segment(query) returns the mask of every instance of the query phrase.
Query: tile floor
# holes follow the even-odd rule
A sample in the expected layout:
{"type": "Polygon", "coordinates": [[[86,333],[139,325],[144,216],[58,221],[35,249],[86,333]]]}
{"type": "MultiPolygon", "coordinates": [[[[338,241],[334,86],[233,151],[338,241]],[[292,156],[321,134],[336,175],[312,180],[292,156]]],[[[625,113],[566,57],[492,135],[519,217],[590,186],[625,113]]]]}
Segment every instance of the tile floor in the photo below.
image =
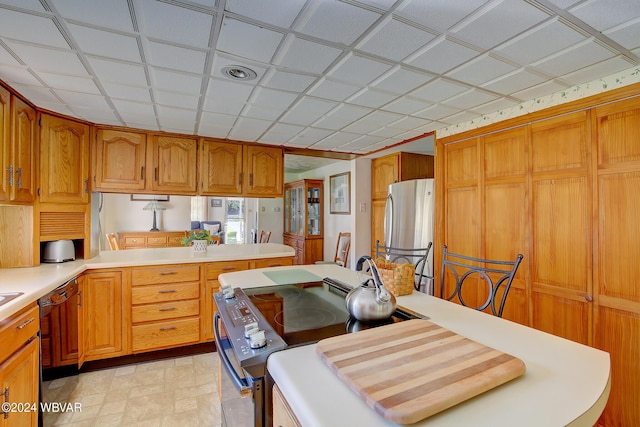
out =
{"type": "Polygon", "coordinates": [[[80,403],[82,410],[77,412],[49,412],[44,414],[44,426],[161,426],[179,426],[183,427],[200,426],[220,426],[221,417],[217,384],[217,357],[214,352],[196,355],[128,365],[58,379],[43,383],[43,402],[68,402],[73,404],[80,403]]]}

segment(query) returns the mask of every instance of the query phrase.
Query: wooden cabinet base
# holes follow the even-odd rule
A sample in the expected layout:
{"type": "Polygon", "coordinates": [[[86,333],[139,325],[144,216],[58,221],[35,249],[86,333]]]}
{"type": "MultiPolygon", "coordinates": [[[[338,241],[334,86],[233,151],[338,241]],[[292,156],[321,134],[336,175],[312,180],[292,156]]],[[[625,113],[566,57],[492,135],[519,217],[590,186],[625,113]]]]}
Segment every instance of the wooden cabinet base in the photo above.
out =
{"type": "Polygon", "coordinates": [[[138,352],[172,347],[196,343],[200,341],[199,318],[195,317],[193,318],[181,319],[154,323],[142,325],[136,325],[132,327],[132,349],[134,353],[138,352]]]}
{"type": "Polygon", "coordinates": [[[273,385],[273,426],[282,427],[301,427],[301,424],[296,417],[277,385],[273,385]]]}

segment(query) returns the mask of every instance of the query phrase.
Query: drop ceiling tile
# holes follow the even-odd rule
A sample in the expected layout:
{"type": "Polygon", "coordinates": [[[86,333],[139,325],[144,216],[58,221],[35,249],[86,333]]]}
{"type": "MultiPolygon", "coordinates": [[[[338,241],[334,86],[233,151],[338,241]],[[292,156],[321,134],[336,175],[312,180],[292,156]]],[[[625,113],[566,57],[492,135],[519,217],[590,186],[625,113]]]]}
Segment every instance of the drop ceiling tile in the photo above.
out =
{"type": "Polygon", "coordinates": [[[98,123],[112,125],[117,125],[122,126],[123,124],[116,117],[111,110],[97,110],[92,108],[88,109],[76,108],[74,111],[76,112],[76,116],[93,123],[98,123]]]}
{"type": "Polygon", "coordinates": [[[578,3],[583,0],[547,0],[551,3],[563,9],[567,9],[570,6],[574,4],[578,3]]]}
{"type": "Polygon", "coordinates": [[[534,68],[554,77],[570,73],[585,67],[592,65],[605,59],[610,58],[615,55],[611,51],[603,47],[598,43],[588,40],[556,54],[533,65],[534,68]]]}
{"type": "Polygon", "coordinates": [[[417,90],[410,93],[409,96],[429,101],[433,103],[436,103],[448,98],[456,95],[468,90],[469,87],[450,82],[443,79],[438,79],[417,90]]]}
{"type": "Polygon", "coordinates": [[[345,45],[350,45],[366,31],[381,15],[363,8],[340,2],[316,2],[314,6],[307,11],[303,20],[300,24],[296,25],[296,29],[300,32],[315,37],[337,43],[341,43],[345,45]]]}
{"type": "Polygon", "coordinates": [[[245,107],[246,103],[242,101],[225,100],[214,96],[207,96],[204,101],[203,110],[205,111],[217,113],[239,115],[243,108],[245,107]]]}
{"type": "Polygon", "coordinates": [[[267,137],[271,141],[280,140],[285,141],[296,135],[304,130],[305,126],[301,126],[297,125],[282,123],[276,123],[267,131],[262,139],[265,142],[267,137]]]}
{"type": "Polygon", "coordinates": [[[568,86],[562,84],[554,80],[552,80],[541,84],[512,94],[513,98],[519,99],[523,101],[531,100],[554,93],[567,88],[568,86]]]}
{"type": "Polygon", "coordinates": [[[396,66],[371,84],[371,86],[377,89],[383,90],[400,95],[410,91],[431,81],[434,77],[430,75],[416,72],[397,66],[396,66]]]}
{"type": "Polygon", "coordinates": [[[171,92],[156,90],[154,92],[156,102],[161,105],[169,106],[194,110],[198,108],[198,104],[200,97],[191,95],[183,94],[175,92],[171,92]]]}
{"type": "Polygon", "coordinates": [[[443,31],[449,28],[464,18],[476,9],[484,4],[488,0],[468,0],[452,3],[451,0],[408,0],[397,9],[396,14],[432,29],[443,31]]]}
{"type": "Polygon", "coordinates": [[[97,110],[101,109],[110,110],[110,108],[104,96],[74,92],[60,89],[54,91],[65,103],[73,106],[73,110],[76,111],[80,108],[92,109],[97,110]]]}
{"type": "Polygon", "coordinates": [[[126,86],[115,83],[103,83],[103,87],[110,98],[143,102],[150,103],[150,92],[148,87],[144,87],[126,86]]]}
{"type": "Polygon", "coordinates": [[[433,34],[424,31],[395,19],[389,19],[377,25],[373,32],[362,41],[357,47],[358,49],[378,56],[396,61],[402,60],[435,37],[433,34]]]}
{"type": "Polygon", "coordinates": [[[154,0],[139,0],[133,4],[136,9],[136,16],[140,32],[147,37],[199,48],[208,48],[210,35],[214,15],[154,0]]]}
{"type": "Polygon", "coordinates": [[[439,104],[427,108],[413,115],[430,120],[436,121],[448,116],[459,113],[460,111],[459,109],[439,104]]]}
{"type": "Polygon", "coordinates": [[[487,114],[515,106],[517,103],[509,99],[503,98],[498,99],[479,106],[473,108],[472,110],[480,114],[487,114]]]}
{"type": "Polygon", "coordinates": [[[370,151],[369,147],[385,139],[386,138],[370,135],[364,135],[339,147],[341,150],[365,152],[370,151]]]}
{"type": "Polygon", "coordinates": [[[79,76],[88,76],[87,72],[75,53],[68,50],[56,50],[33,46],[20,44],[7,41],[7,45],[31,68],[37,71],[44,71],[53,73],[74,75],[79,76]]]}
{"type": "Polygon", "coordinates": [[[570,27],[555,19],[537,26],[531,30],[497,48],[495,51],[506,57],[523,65],[527,65],[579,42],[585,40],[585,36],[579,33],[570,27]]]}
{"type": "Polygon", "coordinates": [[[264,80],[260,83],[267,87],[275,89],[280,89],[293,92],[304,92],[316,79],[316,77],[307,75],[276,70],[271,69],[266,73],[264,80]]]}
{"type": "Polygon", "coordinates": [[[603,31],[633,19],[640,17],[640,3],[636,0],[615,0],[615,7],[611,1],[599,0],[594,0],[585,2],[570,9],[571,13],[599,31],[603,31]]]}
{"type": "Polygon", "coordinates": [[[268,2],[249,0],[227,0],[225,10],[284,28],[289,28],[299,14],[307,0],[269,0],[268,2]]]}
{"type": "Polygon", "coordinates": [[[338,147],[348,143],[356,139],[362,135],[353,133],[343,132],[335,132],[314,145],[314,149],[330,150],[338,147]]]}
{"type": "Polygon", "coordinates": [[[278,54],[278,58],[275,60],[277,64],[290,69],[319,74],[325,71],[331,64],[342,52],[342,50],[329,46],[309,41],[296,37],[290,36],[278,54]]]}
{"type": "Polygon", "coordinates": [[[467,47],[443,37],[436,42],[429,45],[408,58],[406,62],[412,65],[434,73],[441,74],[454,68],[479,55],[478,51],[467,47]]]}
{"type": "Polygon", "coordinates": [[[38,0],[2,0],[2,4],[14,6],[22,9],[26,9],[39,12],[46,12],[42,5],[38,0]]]}
{"type": "Polygon", "coordinates": [[[381,108],[384,110],[402,114],[409,115],[421,110],[425,109],[430,103],[421,100],[413,99],[406,97],[401,97],[396,100],[385,105],[381,108]]]}
{"type": "Polygon", "coordinates": [[[166,44],[153,42],[149,41],[148,45],[147,60],[150,65],[199,74],[204,72],[206,53],[199,51],[185,48],[181,48],[166,44]]]}
{"type": "Polygon", "coordinates": [[[290,139],[288,142],[294,145],[301,147],[309,147],[313,146],[321,140],[334,132],[335,131],[330,130],[320,129],[312,129],[308,128],[304,130],[304,131],[290,139]]]}
{"type": "Polygon", "coordinates": [[[284,109],[280,109],[268,108],[255,105],[247,104],[241,114],[242,118],[243,117],[253,118],[274,121],[286,111],[284,109]]]}
{"type": "Polygon", "coordinates": [[[470,121],[478,120],[482,121],[480,115],[474,112],[468,111],[464,111],[441,119],[440,120],[451,124],[455,124],[462,123],[470,121]]]}
{"type": "Polygon", "coordinates": [[[135,127],[139,127],[145,129],[158,129],[158,124],[155,115],[141,114],[134,112],[128,112],[124,113],[119,110],[118,111],[120,115],[128,126],[135,127]]]}
{"type": "Polygon", "coordinates": [[[396,2],[398,0],[358,0],[358,2],[364,4],[369,5],[382,10],[382,11],[386,11],[390,9],[396,2]]]}
{"type": "Polygon", "coordinates": [[[331,102],[315,98],[308,97],[304,97],[290,108],[288,112],[283,117],[281,121],[285,123],[303,125],[309,125],[317,120],[337,105],[335,102],[331,102]]]}
{"type": "Polygon", "coordinates": [[[342,101],[361,89],[359,86],[352,85],[322,78],[308,93],[313,96],[336,101],[342,101]]]}
{"type": "Polygon", "coordinates": [[[277,90],[261,87],[256,87],[253,92],[249,102],[254,105],[262,107],[267,107],[277,109],[285,109],[295,101],[298,96],[296,93],[277,90]]]}
{"type": "Polygon", "coordinates": [[[254,88],[252,85],[236,82],[229,80],[210,78],[207,93],[207,97],[216,98],[221,101],[225,101],[228,100],[234,102],[240,102],[245,103],[249,98],[254,88]]]}
{"type": "Polygon", "coordinates": [[[416,117],[405,116],[399,120],[388,125],[389,128],[393,128],[403,130],[403,131],[410,130],[423,126],[431,121],[424,119],[416,117]]]}
{"type": "Polygon", "coordinates": [[[190,74],[164,70],[162,69],[150,66],[148,68],[152,84],[153,87],[160,90],[177,92],[194,95],[200,95],[203,77],[201,76],[195,76],[190,74]]]}
{"type": "Polygon", "coordinates": [[[566,81],[574,85],[576,85],[598,79],[604,76],[608,76],[613,74],[630,68],[635,65],[626,60],[622,56],[618,56],[587,67],[583,68],[573,73],[562,76],[562,80],[566,81]]]}
{"type": "Polygon", "coordinates": [[[111,0],[107,2],[102,0],[87,0],[79,1],[57,0],[49,0],[53,4],[58,12],[65,18],[100,26],[128,32],[133,32],[133,26],[128,4],[127,0],[111,0]]]}
{"type": "Polygon", "coordinates": [[[138,114],[136,115],[144,116],[155,117],[155,112],[152,104],[132,101],[125,100],[111,99],[112,102],[118,112],[123,115],[138,114]]]}
{"type": "Polygon", "coordinates": [[[369,132],[370,135],[377,136],[384,138],[392,138],[397,136],[405,132],[406,130],[407,129],[402,129],[390,127],[383,127],[371,132],[369,132]]]}
{"type": "Polygon", "coordinates": [[[397,95],[384,92],[380,91],[370,88],[364,88],[359,92],[354,95],[346,100],[350,103],[367,107],[377,108],[392,101],[397,98],[397,95]]]}
{"type": "Polygon", "coordinates": [[[516,92],[541,83],[546,80],[546,79],[536,74],[529,72],[524,69],[520,69],[508,74],[500,77],[482,86],[485,89],[506,95],[516,92]]]}
{"type": "Polygon", "coordinates": [[[241,117],[236,122],[233,128],[229,134],[229,138],[244,141],[255,141],[271,126],[272,122],[270,121],[241,117]]]}
{"type": "Polygon", "coordinates": [[[355,133],[366,134],[372,131],[395,122],[404,117],[402,115],[383,111],[375,111],[343,128],[346,131],[355,133]]]}
{"type": "Polygon", "coordinates": [[[134,86],[147,86],[147,80],[143,66],[133,65],[95,58],[88,58],[88,61],[95,73],[102,82],[111,82],[119,84],[134,86]]]}
{"type": "MultiPolygon", "coordinates": [[[[57,113],[66,115],[72,117],[78,117],[75,112],[71,110],[65,105],[58,102],[54,103],[40,102],[35,104],[40,108],[57,113]]],[[[111,114],[112,118],[115,119],[115,115],[111,114]]]]}
{"type": "Polygon", "coordinates": [[[312,124],[317,127],[335,130],[341,129],[352,122],[359,119],[372,111],[371,109],[347,104],[341,104],[312,124]]]}
{"type": "Polygon", "coordinates": [[[214,113],[202,112],[198,130],[197,131],[198,135],[202,135],[215,137],[226,138],[236,120],[236,116],[214,113]]]}
{"type": "Polygon", "coordinates": [[[15,39],[37,44],[62,48],[69,49],[69,45],[51,19],[5,9],[0,9],[0,25],[2,37],[8,39],[15,39]],[[37,28],[37,31],[24,31],[24,28],[37,28]]]}
{"type": "Polygon", "coordinates": [[[132,62],[141,62],[140,52],[136,38],[83,26],[71,24],[67,24],[70,33],[77,45],[81,48],[83,52],[100,56],[132,62]]]}
{"type": "Polygon", "coordinates": [[[517,68],[512,65],[487,55],[486,55],[468,62],[460,67],[451,72],[447,73],[447,76],[474,85],[480,85],[507,73],[514,71],[517,68]]]}
{"type": "Polygon", "coordinates": [[[16,85],[27,85],[37,87],[42,87],[42,83],[38,80],[28,71],[26,67],[0,66],[0,76],[2,76],[2,80],[9,84],[15,88],[16,85]]]}
{"type": "Polygon", "coordinates": [[[528,3],[524,0],[510,0],[508,1],[496,1],[488,3],[488,7],[483,8],[455,27],[451,32],[463,40],[483,48],[491,48],[522,32],[523,30],[533,26],[548,18],[548,14],[528,3]]]}
{"type": "Polygon", "coordinates": [[[337,64],[328,71],[327,76],[347,82],[362,85],[366,85],[381,75],[392,67],[388,64],[349,53],[337,64]]]}
{"type": "Polygon", "coordinates": [[[6,65],[16,67],[20,67],[21,65],[4,47],[0,45],[0,65],[6,65]]]}
{"type": "MultiPolygon", "coordinates": [[[[38,106],[46,104],[51,105],[60,104],[62,105],[61,101],[54,95],[50,89],[39,86],[12,82],[11,87],[17,91],[21,95],[25,97],[38,106]]],[[[4,76],[4,71],[0,67],[0,71],[4,76]]]]}
{"type": "Polygon", "coordinates": [[[156,108],[161,127],[168,127],[177,128],[181,127],[181,123],[188,122],[192,130],[196,122],[196,116],[197,112],[194,110],[187,110],[163,106],[157,106],[156,108]]]}
{"type": "Polygon", "coordinates": [[[46,84],[48,86],[54,89],[59,89],[97,95],[101,94],[92,78],[86,77],[79,77],[55,74],[42,72],[37,74],[46,84]]]}
{"type": "Polygon", "coordinates": [[[620,26],[614,28],[609,31],[605,32],[605,35],[609,37],[627,49],[632,50],[640,47],[640,19],[635,19],[637,20],[630,21],[620,26]]]}
{"type": "Polygon", "coordinates": [[[217,45],[217,49],[223,52],[240,57],[265,63],[270,62],[283,38],[283,34],[233,19],[224,17],[217,45]]]}

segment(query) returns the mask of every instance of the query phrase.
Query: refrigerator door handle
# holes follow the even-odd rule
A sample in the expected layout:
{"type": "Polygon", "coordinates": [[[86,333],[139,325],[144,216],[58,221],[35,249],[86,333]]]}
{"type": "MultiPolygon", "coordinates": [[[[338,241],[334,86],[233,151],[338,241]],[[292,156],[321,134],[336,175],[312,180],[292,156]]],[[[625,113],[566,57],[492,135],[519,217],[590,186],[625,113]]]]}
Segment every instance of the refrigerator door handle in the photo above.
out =
{"type": "Polygon", "coordinates": [[[385,210],[384,231],[384,245],[389,247],[392,246],[393,232],[393,198],[392,194],[388,194],[386,202],[385,210]]]}

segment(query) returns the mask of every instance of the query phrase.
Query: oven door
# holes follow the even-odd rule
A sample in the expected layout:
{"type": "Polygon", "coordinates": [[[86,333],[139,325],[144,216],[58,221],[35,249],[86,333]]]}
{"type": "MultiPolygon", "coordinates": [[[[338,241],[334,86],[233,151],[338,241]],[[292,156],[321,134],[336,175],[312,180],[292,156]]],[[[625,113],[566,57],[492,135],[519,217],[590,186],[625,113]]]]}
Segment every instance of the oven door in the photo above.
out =
{"type": "Polygon", "coordinates": [[[221,334],[220,328],[224,329],[218,312],[214,316],[214,333],[217,352],[220,360],[219,378],[222,421],[222,426],[235,427],[260,427],[264,426],[263,412],[264,408],[263,401],[263,378],[253,378],[242,370],[235,355],[229,339],[221,334]]]}

